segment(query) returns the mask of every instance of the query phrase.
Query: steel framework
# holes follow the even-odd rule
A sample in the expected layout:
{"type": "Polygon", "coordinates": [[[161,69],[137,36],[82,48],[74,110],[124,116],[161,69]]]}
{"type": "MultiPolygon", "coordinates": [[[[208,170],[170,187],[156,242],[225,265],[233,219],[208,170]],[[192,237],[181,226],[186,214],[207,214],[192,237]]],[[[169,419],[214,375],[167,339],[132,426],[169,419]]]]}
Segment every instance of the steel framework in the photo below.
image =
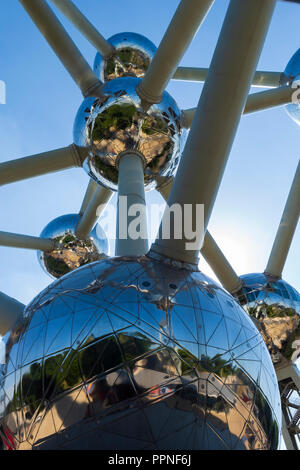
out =
{"type": "MultiPolygon", "coordinates": [[[[182,125],[190,131],[180,162],[176,177],[158,189],[170,206],[203,203],[205,207],[204,231],[196,249],[190,252],[185,249],[186,238],[171,237],[168,241],[158,237],[150,250],[183,263],[198,263],[199,249],[225,287],[232,295],[241,289],[242,281],[231,266],[207,229],[214,204],[239,123],[241,115],[291,103],[292,86],[280,85],[281,72],[255,71],[277,0],[231,0],[210,68],[180,67],[179,63],[202,22],[213,4],[213,0],[182,0],[179,5],[150,65],[137,90],[146,109],[161,101],[163,92],[170,80],[204,81],[204,87],[197,107],[182,111],[181,116],[182,125]],[[269,89],[249,95],[250,85],[269,89]],[[222,89],[217,85],[222,80],[222,89]],[[201,145],[201,159],[198,151],[201,145]]],[[[94,96],[103,97],[103,83],[99,80],[45,0],[20,0],[20,2],[80,89],[84,97],[94,96]]],[[[69,168],[82,166],[88,152],[72,143],[70,146],[45,153],[0,163],[0,186],[25,179],[69,168]]],[[[266,268],[266,273],[280,278],[299,217],[300,201],[300,165],[297,171],[266,268]]],[[[130,200],[130,205],[141,201],[145,206],[143,159],[138,152],[126,152],[119,158],[118,211],[117,225],[120,219],[120,197],[126,195],[130,200]]],[[[289,363],[284,369],[278,370],[278,380],[282,394],[284,423],[283,434],[288,448],[297,448],[295,434],[299,433],[299,404],[294,404],[290,394],[296,391],[299,395],[299,375],[289,363]],[[291,408],[296,409],[296,413],[290,413],[291,408]]],[[[97,209],[101,204],[103,209],[112,196],[112,191],[98,184],[91,178],[79,214],[80,218],[76,228],[76,237],[85,240],[102,214],[97,209]]],[[[114,49],[70,0],[50,0],[91,43],[105,59],[114,55],[114,49]]],[[[54,249],[55,242],[50,239],[0,232],[0,245],[46,251],[54,249]]],[[[0,302],[0,333],[5,334],[22,314],[23,305],[1,293],[0,302]]],[[[148,240],[118,240],[116,244],[116,256],[138,256],[148,253],[148,240]]],[[[143,224],[147,224],[145,216],[143,224]]]]}

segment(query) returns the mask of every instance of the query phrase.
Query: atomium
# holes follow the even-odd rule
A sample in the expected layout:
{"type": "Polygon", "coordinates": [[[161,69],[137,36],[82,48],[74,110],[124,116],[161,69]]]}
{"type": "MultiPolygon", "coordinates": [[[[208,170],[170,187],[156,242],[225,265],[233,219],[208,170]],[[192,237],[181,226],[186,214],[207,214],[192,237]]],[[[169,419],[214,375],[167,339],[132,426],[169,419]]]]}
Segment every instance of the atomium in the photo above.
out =
{"type": "Polygon", "coordinates": [[[4,373],[1,379],[1,424],[6,436],[10,435],[13,449],[186,449],[277,449],[281,420],[280,400],[275,372],[267,349],[261,335],[247,314],[227,292],[191,265],[176,267],[167,259],[153,254],[139,258],[109,258],[80,268],[56,281],[34,299],[26,309],[22,324],[3,338],[5,349],[1,360],[4,373]]]}
{"type": "Polygon", "coordinates": [[[300,341],[300,296],[298,292],[284,280],[272,277],[264,274],[259,274],[255,273],[241,276],[243,283],[242,293],[240,293],[239,300],[249,314],[258,321],[258,326],[266,343],[274,364],[279,363],[285,359],[294,361],[298,358],[300,341]]]}
{"type": "Polygon", "coordinates": [[[115,49],[115,53],[111,56],[107,58],[103,58],[99,52],[97,53],[94,64],[94,71],[102,82],[106,82],[116,78],[127,76],[142,78],[145,74],[155,54],[157,48],[149,39],[139,34],[131,32],[126,32],[122,33],[118,33],[107,40],[115,49]]]}
{"type": "Polygon", "coordinates": [[[75,119],[73,136],[74,142],[77,146],[89,149],[89,154],[82,166],[92,178],[108,188],[116,191],[118,182],[117,158],[120,153],[132,150],[140,152],[145,157],[145,189],[152,189],[160,185],[173,176],[178,166],[180,155],[180,141],[182,130],[180,120],[180,111],[172,97],[165,91],[162,100],[159,104],[153,104],[147,112],[142,108],[140,99],[136,92],[136,88],[140,80],[132,77],[126,77],[113,80],[107,83],[103,90],[107,97],[104,101],[95,97],[86,98],[82,104],[75,119]]]}
{"type": "Polygon", "coordinates": [[[107,239],[103,230],[98,223],[94,228],[88,238],[84,240],[80,239],[76,236],[75,231],[79,218],[79,214],[67,214],[59,217],[50,222],[41,233],[41,237],[53,239],[58,243],[53,251],[49,252],[37,251],[38,259],[44,271],[53,278],[58,278],[88,263],[96,261],[101,259],[107,255],[109,248],[107,239]]]}
{"type": "MultiPolygon", "coordinates": [[[[296,53],[292,56],[285,70],[281,76],[280,83],[281,86],[291,86],[297,88],[297,86],[300,87],[300,49],[298,49],[296,53]]],[[[297,102],[286,105],[285,108],[288,114],[296,123],[300,125],[300,91],[297,96],[297,102]]]]}

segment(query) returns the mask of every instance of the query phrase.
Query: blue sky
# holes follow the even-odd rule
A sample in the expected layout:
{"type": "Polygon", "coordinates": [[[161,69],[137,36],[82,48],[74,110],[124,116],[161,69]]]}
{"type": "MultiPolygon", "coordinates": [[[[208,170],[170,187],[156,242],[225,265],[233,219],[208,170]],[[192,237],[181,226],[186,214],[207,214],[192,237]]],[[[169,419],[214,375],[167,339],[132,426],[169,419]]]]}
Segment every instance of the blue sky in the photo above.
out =
{"type": "MultiPolygon", "coordinates": [[[[265,267],[299,157],[300,128],[288,117],[283,107],[242,117],[209,226],[211,232],[238,274],[263,271],[265,267]]],[[[58,148],[72,143],[72,128],[76,113],[82,101],[81,93],[17,0],[2,0],[0,20],[0,79],[5,81],[7,88],[7,104],[0,106],[0,162],[58,148]]],[[[88,178],[82,169],[74,169],[0,187],[1,230],[38,236],[47,223],[60,215],[78,212],[88,183],[88,178]]],[[[107,38],[121,31],[132,31],[143,34],[158,45],[179,1],[169,0],[148,2],[135,0],[75,0],[76,4],[101,32],[107,38]]],[[[35,251],[0,247],[0,290],[26,303],[50,283],[51,279],[40,269],[35,251]]],[[[258,69],[283,71],[290,58],[299,47],[299,5],[282,2],[278,2],[259,63],[258,69]]],[[[205,67],[209,65],[228,4],[228,0],[216,0],[207,18],[182,60],[180,65],[205,67]]],[[[196,106],[202,89],[202,84],[172,81],[167,88],[182,109],[196,106]]],[[[299,251],[300,230],[298,226],[284,271],[284,279],[300,291],[299,269],[300,257],[299,251]]],[[[88,61],[92,65],[97,51],[55,10],[73,39],[88,61]]],[[[147,193],[148,202],[162,202],[161,197],[155,192],[147,193]]],[[[200,267],[206,274],[215,277],[201,257],[200,267]]]]}

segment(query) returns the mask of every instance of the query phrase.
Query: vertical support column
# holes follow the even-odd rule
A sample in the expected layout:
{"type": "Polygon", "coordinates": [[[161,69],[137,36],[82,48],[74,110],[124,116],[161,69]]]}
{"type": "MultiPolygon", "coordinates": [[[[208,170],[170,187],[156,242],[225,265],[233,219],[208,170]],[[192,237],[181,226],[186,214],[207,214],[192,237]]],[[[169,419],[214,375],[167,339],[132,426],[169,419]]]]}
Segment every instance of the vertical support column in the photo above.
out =
{"type": "Polygon", "coordinates": [[[138,152],[125,152],[119,155],[118,160],[119,179],[118,184],[117,228],[116,229],[116,243],[115,256],[141,256],[146,254],[148,250],[147,221],[144,182],[144,157],[138,152]],[[139,212],[139,216],[135,215],[139,212]]]}
{"type": "Polygon", "coordinates": [[[284,442],[286,446],[287,450],[297,450],[295,447],[295,439],[291,437],[291,436],[288,430],[287,424],[284,413],[282,413],[282,434],[284,442]]]}
{"type": "Polygon", "coordinates": [[[277,232],[266,268],[265,273],[277,277],[281,277],[288,253],[298,221],[300,213],[300,162],[299,160],[296,172],[288,197],[277,232]]]}

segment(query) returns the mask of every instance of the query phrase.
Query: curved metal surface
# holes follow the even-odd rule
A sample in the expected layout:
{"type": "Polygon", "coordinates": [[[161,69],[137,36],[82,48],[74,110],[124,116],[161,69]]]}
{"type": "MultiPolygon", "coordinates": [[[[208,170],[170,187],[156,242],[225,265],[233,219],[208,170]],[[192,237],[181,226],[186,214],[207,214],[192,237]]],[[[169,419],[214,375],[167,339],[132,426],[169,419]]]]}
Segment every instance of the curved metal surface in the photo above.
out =
{"type": "Polygon", "coordinates": [[[37,253],[40,264],[44,271],[54,279],[58,278],[84,265],[101,259],[108,254],[109,247],[105,233],[99,224],[97,224],[86,239],[79,239],[75,234],[76,227],[80,219],[79,214],[67,214],[59,217],[50,222],[43,230],[41,236],[51,239],[55,239],[58,244],[57,248],[50,252],[37,251],[37,253]]]}
{"type": "Polygon", "coordinates": [[[129,32],[122,33],[118,33],[107,40],[114,47],[115,51],[110,57],[105,58],[98,52],[96,55],[94,63],[94,71],[97,76],[102,82],[106,82],[116,78],[128,76],[142,78],[145,74],[154,56],[157,49],[155,45],[148,39],[140,34],[129,32]]]}
{"type": "Polygon", "coordinates": [[[116,162],[119,153],[127,151],[138,151],[143,155],[146,161],[145,176],[145,184],[147,190],[155,188],[172,176],[175,172],[179,163],[181,134],[180,111],[172,97],[165,91],[161,103],[152,105],[148,111],[143,110],[140,99],[135,90],[140,79],[129,77],[112,80],[105,85],[104,92],[107,96],[106,101],[91,97],[84,100],[77,114],[74,125],[74,143],[80,147],[89,149],[89,154],[82,166],[91,177],[109,189],[116,191],[118,182],[118,173],[116,162]]]}
{"type": "Polygon", "coordinates": [[[261,336],[248,315],[229,294],[199,271],[171,266],[162,258],[153,259],[146,256],[139,258],[110,258],[83,267],[56,281],[34,299],[26,309],[23,325],[4,338],[2,344],[0,422],[3,432],[10,437],[10,447],[18,449],[185,449],[277,449],[281,420],[280,397],[275,373],[269,354],[261,336]]]}
{"type": "Polygon", "coordinates": [[[300,294],[291,286],[283,280],[259,273],[254,273],[241,276],[243,282],[243,286],[242,290],[239,294],[239,300],[249,314],[257,320],[260,330],[269,350],[273,363],[277,364],[285,360],[295,360],[299,357],[300,337],[300,294]]]}

